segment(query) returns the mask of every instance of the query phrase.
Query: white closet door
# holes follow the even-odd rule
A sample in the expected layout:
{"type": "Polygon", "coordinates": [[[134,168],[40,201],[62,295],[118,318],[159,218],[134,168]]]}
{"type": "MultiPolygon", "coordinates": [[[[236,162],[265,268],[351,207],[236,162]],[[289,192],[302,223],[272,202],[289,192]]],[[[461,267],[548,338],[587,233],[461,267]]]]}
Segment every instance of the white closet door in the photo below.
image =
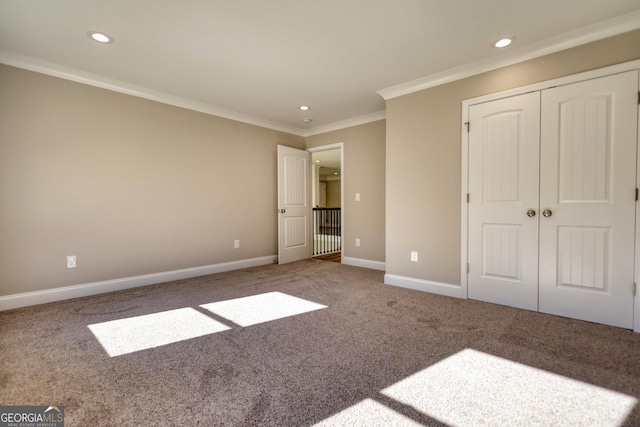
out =
{"type": "Polygon", "coordinates": [[[471,127],[469,137],[469,252],[468,297],[474,299],[537,311],[538,295],[538,236],[539,172],[539,117],[540,93],[536,92],[472,106],[468,110],[471,127]],[[533,211],[536,216],[527,216],[528,211],[533,211]]]}
{"type": "Polygon", "coordinates": [[[633,321],[634,244],[636,147],[638,112],[638,72],[633,71],[546,90],[542,94],[540,196],[540,210],[549,216],[540,216],[540,292],[539,311],[632,329],[633,321]]]}

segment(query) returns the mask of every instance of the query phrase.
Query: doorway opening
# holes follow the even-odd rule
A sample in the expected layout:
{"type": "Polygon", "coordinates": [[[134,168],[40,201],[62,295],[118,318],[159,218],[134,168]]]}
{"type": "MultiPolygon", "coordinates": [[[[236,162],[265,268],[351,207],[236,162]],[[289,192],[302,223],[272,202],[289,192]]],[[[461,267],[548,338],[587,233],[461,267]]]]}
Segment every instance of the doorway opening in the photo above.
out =
{"type": "Polygon", "coordinates": [[[342,143],[308,149],[311,153],[312,173],[312,231],[313,247],[312,256],[317,259],[341,263],[342,259],[343,225],[343,183],[344,179],[343,168],[343,152],[342,143]]]}

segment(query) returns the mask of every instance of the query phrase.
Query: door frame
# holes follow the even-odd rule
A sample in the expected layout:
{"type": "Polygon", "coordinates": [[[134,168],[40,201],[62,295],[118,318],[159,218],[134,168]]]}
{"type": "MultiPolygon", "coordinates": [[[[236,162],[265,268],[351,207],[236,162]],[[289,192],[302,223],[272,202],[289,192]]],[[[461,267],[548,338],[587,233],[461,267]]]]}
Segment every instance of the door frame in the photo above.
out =
{"type": "MultiPolygon", "coordinates": [[[[632,61],[572,75],[473,98],[462,101],[461,139],[461,191],[460,195],[461,211],[461,249],[460,278],[461,294],[463,298],[468,298],[468,278],[467,274],[468,252],[468,212],[467,195],[469,191],[469,135],[467,131],[467,124],[469,120],[469,110],[470,106],[523,94],[534,91],[541,91],[552,87],[566,85],[583,81],[634,70],[638,71],[640,77],[640,60],[632,61]]],[[[640,282],[640,209],[636,201],[635,251],[634,258],[634,279],[636,284],[640,282]]],[[[640,333],[640,290],[634,298],[634,332],[640,333]]],[[[637,149],[636,170],[636,188],[640,188],[640,149],[637,149]]],[[[637,147],[640,141],[640,108],[639,106],[638,123],[638,134],[636,138],[637,147]]]]}
{"type": "MultiPolygon", "coordinates": [[[[335,143],[321,146],[312,147],[305,149],[313,155],[313,153],[338,149],[340,150],[341,174],[341,222],[340,226],[341,236],[340,234],[341,242],[341,264],[344,259],[345,243],[344,236],[345,210],[344,195],[345,171],[344,146],[344,142],[335,143]]],[[[312,239],[313,237],[313,229],[312,231],[312,239]]],[[[310,227],[313,227],[312,223],[310,227]]]]}

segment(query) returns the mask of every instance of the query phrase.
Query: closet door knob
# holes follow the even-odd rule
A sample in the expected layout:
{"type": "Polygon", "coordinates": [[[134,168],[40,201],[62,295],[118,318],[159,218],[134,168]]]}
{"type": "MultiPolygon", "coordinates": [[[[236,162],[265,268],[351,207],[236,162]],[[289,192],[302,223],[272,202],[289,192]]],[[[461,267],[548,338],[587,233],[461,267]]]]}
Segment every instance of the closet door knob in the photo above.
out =
{"type": "Polygon", "coordinates": [[[543,214],[544,217],[548,217],[552,216],[552,211],[549,209],[545,209],[542,214],[543,214]]]}
{"type": "Polygon", "coordinates": [[[534,217],[536,215],[536,211],[532,209],[531,209],[527,211],[527,216],[530,217],[534,217]]]}

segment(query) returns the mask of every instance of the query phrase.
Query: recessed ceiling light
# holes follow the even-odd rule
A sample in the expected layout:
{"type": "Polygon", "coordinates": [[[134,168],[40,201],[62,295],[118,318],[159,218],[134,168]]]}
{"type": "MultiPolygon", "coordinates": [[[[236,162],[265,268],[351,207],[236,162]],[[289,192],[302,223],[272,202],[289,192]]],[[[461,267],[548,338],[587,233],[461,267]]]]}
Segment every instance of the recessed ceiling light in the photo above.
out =
{"type": "Polygon", "coordinates": [[[311,123],[312,121],[312,119],[310,118],[304,118],[303,121],[305,123],[311,123]]]}
{"type": "Polygon", "coordinates": [[[514,40],[515,42],[515,38],[513,37],[508,37],[510,38],[505,38],[501,39],[494,43],[494,46],[498,48],[501,48],[506,47],[513,43],[514,40]]]}
{"type": "Polygon", "coordinates": [[[87,35],[95,41],[101,43],[113,43],[114,39],[111,37],[103,33],[92,31],[88,32],[87,35]]]}
{"type": "Polygon", "coordinates": [[[297,108],[301,109],[299,110],[306,111],[310,109],[310,107],[309,106],[303,105],[297,108]]]}
{"type": "Polygon", "coordinates": [[[339,173],[338,172],[334,172],[334,175],[338,175],[339,173]]]}
{"type": "Polygon", "coordinates": [[[315,160],[315,163],[320,163],[320,160],[315,160]]]}

